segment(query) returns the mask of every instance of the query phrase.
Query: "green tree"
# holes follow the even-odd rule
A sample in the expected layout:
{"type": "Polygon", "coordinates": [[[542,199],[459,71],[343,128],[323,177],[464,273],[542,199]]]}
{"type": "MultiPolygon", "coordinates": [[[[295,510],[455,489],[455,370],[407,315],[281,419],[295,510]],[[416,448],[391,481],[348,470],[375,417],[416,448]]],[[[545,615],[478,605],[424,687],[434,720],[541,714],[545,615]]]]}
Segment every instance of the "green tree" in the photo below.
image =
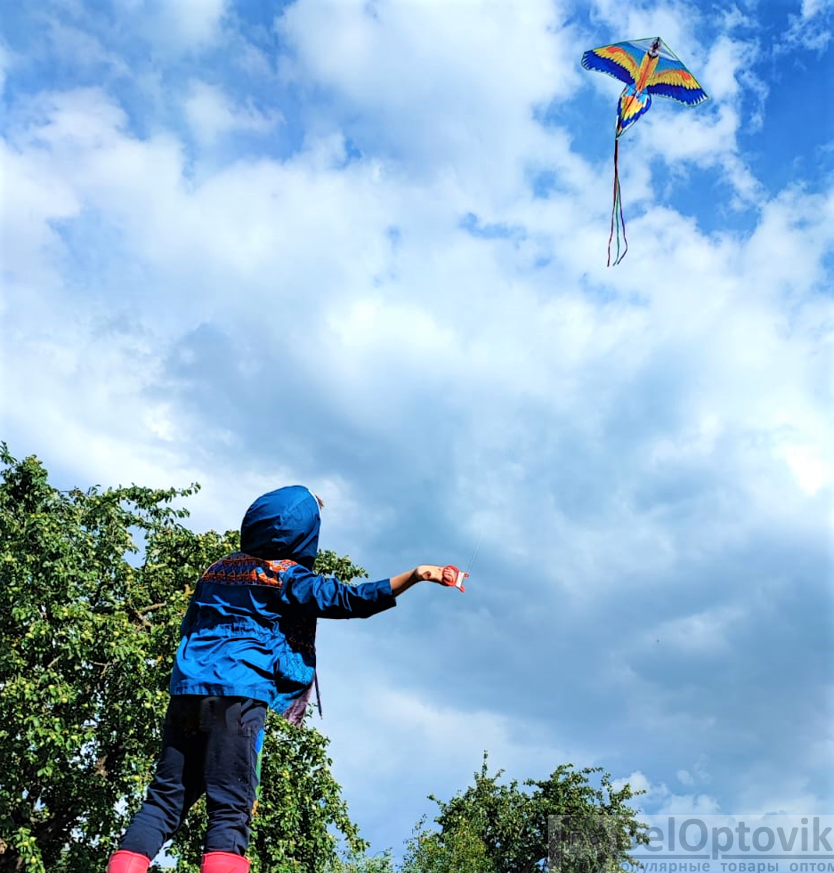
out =
{"type": "MultiPolygon", "coordinates": [[[[26,870],[35,873],[84,873],[104,869],[106,859],[143,796],[158,748],[169,678],[181,620],[194,585],[204,567],[239,545],[237,531],[195,533],[180,523],[189,513],[176,505],[198,488],[160,490],[138,487],[60,491],[49,484],[47,470],[35,456],[18,462],[3,443],[0,447],[0,707],[0,758],[5,764],[0,786],[0,872],[26,870]]],[[[294,728],[273,716],[265,749],[262,792],[251,853],[254,871],[320,871],[338,858],[333,827],[357,854],[365,848],[329,769],[326,738],[312,728],[294,728]]],[[[197,870],[202,836],[198,812],[178,837],[173,847],[181,870],[197,870]]],[[[367,575],[347,559],[330,552],[319,555],[319,568],[352,577],[367,575]]]]}
{"type": "Polygon", "coordinates": [[[326,873],[396,873],[390,851],[371,856],[367,856],[364,852],[348,852],[345,857],[341,857],[332,862],[326,869],[326,873]]]}
{"type": "Polygon", "coordinates": [[[490,776],[486,752],[481,771],[474,774],[474,784],[448,802],[430,796],[438,804],[439,813],[435,820],[440,830],[430,830],[422,820],[408,846],[401,873],[526,873],[546,869],[549,850],[558,856],[561,870],[571,873],[594,873],[601,870],[618,871],[625,865],[632,863],[629,852],[634,845],[648,842],[645,829],[637,820],[637,814],[627,801],[638,794],[627,785],[617,791],[613,788],[609,775],[598,768],[575,770],[571,764],[560,765],[545,781],[527,780],[524,791],[515,780],[501,785],[502,770],[490,776]],[[591,783],[591,776],[601,773],[598,786],[591,783]]]}

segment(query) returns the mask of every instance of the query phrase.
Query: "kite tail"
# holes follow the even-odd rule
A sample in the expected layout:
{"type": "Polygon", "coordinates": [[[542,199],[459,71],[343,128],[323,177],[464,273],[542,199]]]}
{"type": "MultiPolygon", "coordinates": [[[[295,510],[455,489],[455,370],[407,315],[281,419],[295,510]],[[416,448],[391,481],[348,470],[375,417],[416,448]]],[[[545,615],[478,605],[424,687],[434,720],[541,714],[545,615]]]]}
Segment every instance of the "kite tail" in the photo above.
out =
{"type": "Polygon", "coordinates": [[[616,255],[613,265],[615,266],[621,262],[627,253],[628,246],[622,209],[621,192],[618,169],[618,153],[619,139],[615,137],[613,200],[610,232],[608,246],[608,261],[607,266],[611,266],[611,248],[616,229],[616,255]],[[624,246],[621,252],[621,234],[624,246]]]}

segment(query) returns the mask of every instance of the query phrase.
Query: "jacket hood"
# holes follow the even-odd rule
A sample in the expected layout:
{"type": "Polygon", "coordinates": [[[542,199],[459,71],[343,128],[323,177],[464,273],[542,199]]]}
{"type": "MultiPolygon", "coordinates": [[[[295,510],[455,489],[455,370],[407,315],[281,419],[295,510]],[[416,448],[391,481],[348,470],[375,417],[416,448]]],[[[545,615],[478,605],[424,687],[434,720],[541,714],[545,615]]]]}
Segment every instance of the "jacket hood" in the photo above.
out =
{"type": "Polygon", "coordinates": [[[315,496],[305,487],[296,485],[281,488],[262,495],[247,510],[241,526],[241,551],[265,560],[292,560],[311,571],[317,554],[320,528],[320,511],[315,496]]]}

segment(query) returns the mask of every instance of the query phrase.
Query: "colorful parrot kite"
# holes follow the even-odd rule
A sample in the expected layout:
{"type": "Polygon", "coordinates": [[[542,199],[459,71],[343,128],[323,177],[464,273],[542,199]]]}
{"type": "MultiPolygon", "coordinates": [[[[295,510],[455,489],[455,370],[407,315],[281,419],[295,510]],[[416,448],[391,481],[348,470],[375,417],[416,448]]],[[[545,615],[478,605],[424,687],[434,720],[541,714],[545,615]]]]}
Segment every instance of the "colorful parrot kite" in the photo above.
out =
{"type": "Polygon", "coordinates": [[[613,202],[608,250],[608,264],[611,265],[611,247],[616,222],[617,250],[614,265],[621,262],[628,249],[622,210],[618,169],[618,138],[650,108],[652,95],[667,97],[690,106],[698,105],[710,98],[688,70],[661,39],[657,37],[616,43],[585,51],[582,57],[582,66],[587,69],[606,73],[627,84],[619,97],[615,141],[613,202]],[[620,254],[621,228],[624,248],[620,254]]]}

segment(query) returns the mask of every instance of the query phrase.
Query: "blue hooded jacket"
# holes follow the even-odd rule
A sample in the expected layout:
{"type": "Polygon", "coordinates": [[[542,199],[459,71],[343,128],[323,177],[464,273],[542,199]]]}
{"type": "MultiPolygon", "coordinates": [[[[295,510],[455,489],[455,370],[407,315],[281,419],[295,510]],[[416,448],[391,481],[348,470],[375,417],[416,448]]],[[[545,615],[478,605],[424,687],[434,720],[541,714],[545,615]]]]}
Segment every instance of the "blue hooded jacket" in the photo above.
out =
{"type": "Polygon", "coordinates": [[[307,487],[291,486],[270,492],[257,499],[245,514],[241,529],[241,551],[227,556],[208,568],[198,583],[182,623],[181,636],[170,684],[171,695],[189,694],[249,697],[267,702],[269,706],[295,719],[309,694],[315,671],[315,635],[317,618],[365,618],[396,605],[389,579],[350,586],[312,572],[318,546],[320,516],[318,503],[307,487]]]}

